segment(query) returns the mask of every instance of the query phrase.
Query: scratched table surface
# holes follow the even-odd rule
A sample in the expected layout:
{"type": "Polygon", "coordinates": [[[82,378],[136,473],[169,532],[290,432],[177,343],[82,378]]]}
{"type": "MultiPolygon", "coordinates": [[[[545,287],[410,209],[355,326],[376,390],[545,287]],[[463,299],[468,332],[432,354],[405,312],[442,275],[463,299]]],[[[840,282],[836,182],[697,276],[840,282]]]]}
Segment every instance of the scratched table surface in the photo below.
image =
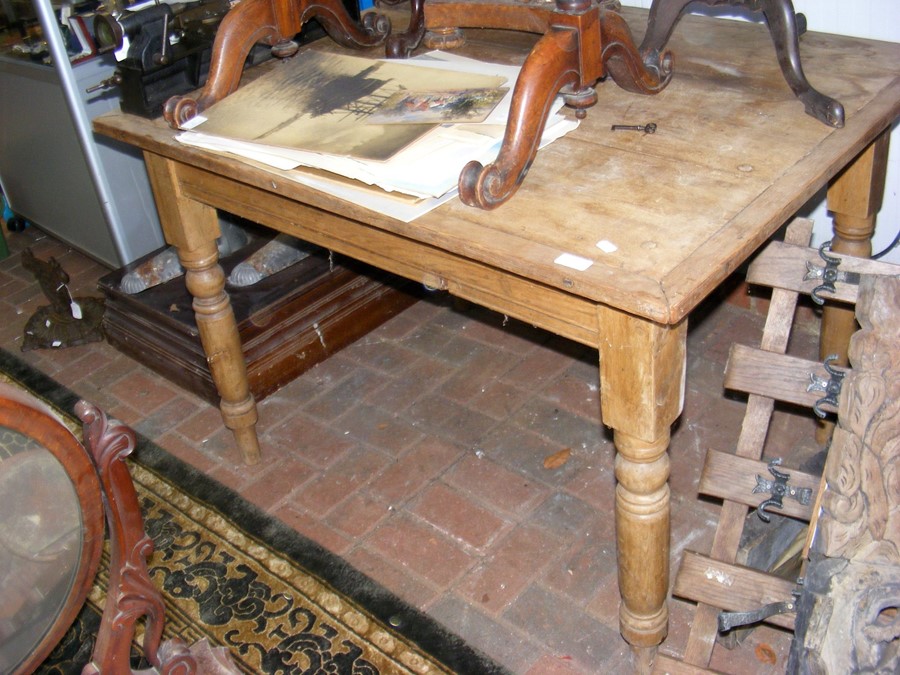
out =
{"type": "MultiPolygon", "coordinates": [[[[539,313],[546,327],[579,341],[596,344],[596,302],[661,323],[676,324],[900,114],[900,48],[899,44],[812,33],[801,37],[802,66],[812,86],[841,102],[847,111],[845,128],[833,129],[807,115],[784,81],[766,26],[690,15],[681,20],[669,45],[675,61],[673,80],[663,92],[649,97],[625,92],[610,80],[598,84],[599,100],[576,131],[540,151],[519,191],[509,202],[490,212],[469,207],[455,200],[407,224],[297,184],[285,173],[181,145],[161,120],[152,123],[117,112],[95,120],[95,129],[199,169],[197,177],[183,176],[184,185],[200,184],[206,172],[234,177],[251,190],[245,194],[223,185],[218,204],[354,256],[527,320],[539,313]],[[280,217],[276,203],[266,206],[259,189],[307,205],[310,218],[335,218],[333,227],[304,228],[297,213],[280,217]],[[564,252],[592,261],[589,268],[580,272],[554,262],[564,252]],[[656,134],[610,130],[613,124],[643,124],[656,123],[656,134]],[[390,250],[413,242],[422,252],[414,263],[390,250]],[[501,270],[494,285],[479,278],[501,270]],[[344,232],[340,221],[352,221],[357,227],[344,232]],[[558,289],[573,299],[560,306],[558,289]],[[429,257],[429,246],[444,255],[429,257]],[[520,277],[521,285],[503,282],[520,277]]],[[[470,31],[467,53],[506,60],[522,51],[519,42],[492,31],[470,31]]],[[[638,44],[648,16],[644,10],[624,9],[638,44]]],[[[216,189],[203,184],[207,195],[216,189]]]]}

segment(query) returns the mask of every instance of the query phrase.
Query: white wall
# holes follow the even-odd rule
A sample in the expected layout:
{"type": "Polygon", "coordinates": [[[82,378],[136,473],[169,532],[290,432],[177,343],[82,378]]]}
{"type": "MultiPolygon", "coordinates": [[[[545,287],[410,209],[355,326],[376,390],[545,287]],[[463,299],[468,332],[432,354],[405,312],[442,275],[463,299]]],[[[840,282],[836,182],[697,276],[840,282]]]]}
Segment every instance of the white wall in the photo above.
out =
{"type": "MultiPolygon", "coordinates": [[[[823,32],[895,42],[900,42],[900,0],[793,0],[795,11],[805,14],[809,31],[823,32]]],[[[900,125],[895,121],[891,137],[883,208],[877,216],[876,229],[873,239],[873,252],[878,253],[892,242],[900,227],[900,150],[900,125]]],[[[800,213],[815,219],[814,241],[816,245],[831,238],[832,224],[826,208],[823,192],[811,201],[800,213]]],[[[653,0],[621,0],[621,5],[649,8],[653,0]]],[[[881,259],[900,264],[900,245],[881,259]]],[[[702,13],[710,9],[702,2],[695,2],[687,8],[689,12],[702,13]]],[[[715,15],[721,15],[723,9],[718,9],[715,15]]],[[[900,77],[900,62],[896,73],[900,77]]]]}

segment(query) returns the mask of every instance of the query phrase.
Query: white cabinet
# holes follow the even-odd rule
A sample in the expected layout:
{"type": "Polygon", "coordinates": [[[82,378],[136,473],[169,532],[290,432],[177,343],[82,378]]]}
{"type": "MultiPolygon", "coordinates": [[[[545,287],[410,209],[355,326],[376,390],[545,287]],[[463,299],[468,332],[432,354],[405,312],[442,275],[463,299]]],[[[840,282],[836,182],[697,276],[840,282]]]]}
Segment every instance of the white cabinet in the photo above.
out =
{"type": "Polygon", "coordinates": [[[136,150],[113,140],[92,134],[89,121],[103,112],[119,108],[117,89],[88,93],[84,90],[111,76],[116,64],[111,54],[70,65],[64,49],[49,0],[33,0],[54,58],[52,66],[7,55],[0,56],[0,184],[12,210],[45,231],[115,269],[162,246],[164,242],[142,157],[136,150]]]}

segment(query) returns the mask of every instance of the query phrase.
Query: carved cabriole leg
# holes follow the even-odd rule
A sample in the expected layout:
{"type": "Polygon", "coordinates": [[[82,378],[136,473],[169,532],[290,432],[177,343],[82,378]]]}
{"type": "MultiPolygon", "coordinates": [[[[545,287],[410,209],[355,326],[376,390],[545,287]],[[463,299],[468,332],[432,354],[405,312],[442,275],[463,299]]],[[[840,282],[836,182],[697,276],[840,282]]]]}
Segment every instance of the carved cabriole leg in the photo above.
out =
{"type": "Polygon", "coordinates": [[[670,57],[663,55],[661,70],[647,68],[637,52],[627,23],[613,11],[600,12],[598,5],[582,0],[556,0],[557,11],[548,11],[547,6],[498,5],[493,11],[485,10],[491,4],[442,3],[426,8],[426,27],[431,29],[454,25],[466,27],[500,28],[530,32],[545,31],[525,60],[514,87],[509,116],[502,145],[496,160],[487,166],[473,160],[463,168],[459,180],[460,198],[466,205],[493,210],[511,198],[523,181],[537,152],[549,111],[557,94],[561,94],[568,105],[576,110],[576,116],[583,118],[586,110],[598,101],[594,84],[609,73],[619,86],[635,93],[656,94],[667,85],[671,75],[670,57]]]}
{"type": "MultiPolygon", "coordinates": [[[[406,58],[422,41],[425,35],[424,0],[410,0],[410,20],[406,31],[401,33],[391,33],[387,38],[385,44],[386,57],[391,58],[406,58]]],[[[386,4],[391,5],[395,4],[395,0],[389,0],[386,4]]],[[[438,47],[428,46],[433,49],[438,47]]]]}
{"type": "MultiPolygon", "coordinates": [[[[356,24],[350,17],[341,0],[243,0],[227,13],[217,31],[212,50],[209,78],[197,97],[173,96],[164,105],[164,117],[170,126],[177,128],[198,114],[237,89],[243,73],[244,64],[251,49],[257,42],[272,45],[289,41],[300,32],[305,23],[312,18],[317,18],[330,37],[343,46],[350,48],[372,47],[382,43],[390,31],[390,21],[382,15],[370,13],[365,16],[363,28],[356,24]]],[[[286,48],[283,55],[291,55],[296,49],[286,48]]]]}
{"type": "MultiPolygon", "coordinates": [[[[762,0],[763,10],[775,48],[780,67],[787,83],[799,100],[803,102],[807,113],[827,125],[838,128],[844,126],[844,108],[839,102],[812,88],[803,72],[799,49],[799,32],[795,13],[791,0],[762,0]]],[[[744,3],[752,6],[756,3],[744,3]]]]}
{"type": "Polygon", "coordinates": [[[225,425],[233,431],[236,443],[246,464],[254,464],[259,461],[260,452],[255,426],[257,419],[256,404],[250,392],[246,368],[235,319],[228,295],[224,291],[225,275],[218,263],[216,240],[220,233],[217,213],[213,208],[182,196],[177,176],[178,164],[150,153],[145,153],[145,160],[166,240],[177,248],[180,262],[184,268],[187,287],[193,298],[193,304],[202,346],[207,357],[213,380],[221,397],[220,405],[225,425]]]}
{"type": "Polygon", "coordinates": [[[687,320],[673,326],[658,324],[601,306],[598,310],[601,339],[600,350],[601,406],[603,423],[613,428],[617,451],[616,466],[616,516],[619,584],[622,601],[620,608],[620,629],[624,638],[636,648],[639,664],[646,664],[667,633],[668,611],[666,602],[669,574],[669,458],[667,452],[672,424],[683,408],[687,320]]]}
{"type": "Polygon", "coordinates": [[[645,60],[654,55],[662,52],[669,40],[685,7],[695,0],[655,0],[650,7],[648,19],[648,26],[639,50],[645,60]]]}
{"type": "MultiPolygon", "coordinates": [[[[854,160],[830,185],[827,195],[827,205],[833,216],[834,235],[831,246],[831,251],[867,258],[872,254],[871,239],[875,226],[875,218],[882,205],[888,152],[890,129],[887,129],[854,160]]],[[[847,353],[850,337],[857,329],[854,308],[826,302],[823,314],[820,342],[820,355],[822,359],[833,354],[838,355],[837,365],[847,366],[847,353]]],[[[817,441],[824,445],[830,436],[833,426],[832,422],[821,422],[817,431],[817,441]]]]}
{"type": "Polygon", "coordinates": [[[539,40],[524,63],[514,89],[510,112],[500,152],[496,160],[486,167],[477,161],[471,161],[462,170],[459,180],[460,199],[466,204],[492,210],[507,201],[517,189],[531,165],[537,152],[550,107],[561,88],[567,85],[575,85],[579,82],[577,36],[576,31],[551,28],[539,40]]]}
{"type": "Polygon", "coordinates": [[[279,39],[293,37],[280,35],[275,16],[273,0],[244,0],[225,15],[217,31],[212,50],[209,75],[204,86],[196,98],[185,96],[174,96],[167,100],[164,107],[164,117],[170,126],[177,128],[198,114],[237,89],[243,72],[243,64],[253,45],[258,42],[274,45],[279,39]]]}
{"type": "MultiPolygon", "coordinates": [[[[844,123],[844,108],[839,102],[815,90],[809,83],[802,69],[799,48],[799,32],[792,0],[700,0],[704,5],[742,7],[753,12],[761,10],[765,17],[783,76],[795,95],[804,105],[806,113],[832,127],[842,127],[844,123]]],[[[668,42],[684,10],[694,0],[654,0],[649,13],[648,26],[640,51],[648,69],[661,62],[660,54],[668,42]]]]}

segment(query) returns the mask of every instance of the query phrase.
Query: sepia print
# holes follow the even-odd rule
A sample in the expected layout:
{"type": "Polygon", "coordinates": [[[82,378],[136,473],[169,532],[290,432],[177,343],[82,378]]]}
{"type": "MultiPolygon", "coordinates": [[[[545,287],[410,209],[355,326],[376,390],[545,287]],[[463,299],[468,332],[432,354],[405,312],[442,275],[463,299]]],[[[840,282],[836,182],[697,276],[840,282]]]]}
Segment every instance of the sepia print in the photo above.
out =
{"type": "Polygon", "coordinates": [[[200,132],[276,146],[382,161],[387,159],[434,128],[434,123],[408,124],[368,124],[367,119],[393,96],[411,91],[433,91],[436,83],[449,90],[496,89],[505,83],[505,78],[435,69],[377,60],[307,51],[275,66],[272,71],[221,100],[203,113],[207,120],[196,128],[200,132]]]}
{"type": "Polygon", "coordinates": [[[443,124],[458,123],[482,123],[498,104],[509,90],[505,87],[497,88],[454,90],[434,90],[422,92],[402,91],[390,96],[368,119],[368,124],[400,124],[423,123],[443,124]]]}

